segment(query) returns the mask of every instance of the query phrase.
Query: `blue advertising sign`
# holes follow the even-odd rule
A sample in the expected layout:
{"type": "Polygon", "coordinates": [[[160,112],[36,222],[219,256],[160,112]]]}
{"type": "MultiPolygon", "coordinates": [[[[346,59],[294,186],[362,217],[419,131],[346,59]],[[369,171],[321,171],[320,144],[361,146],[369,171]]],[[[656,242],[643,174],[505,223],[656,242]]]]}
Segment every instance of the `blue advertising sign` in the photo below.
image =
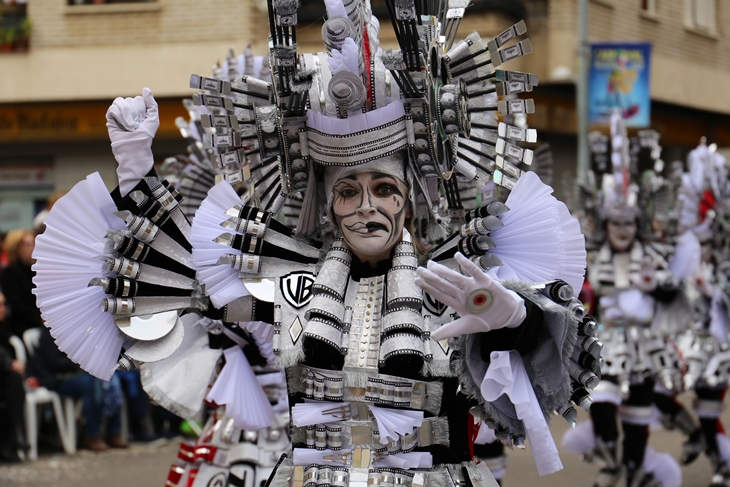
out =
{"type": "Polygon", "coordinates": [[[597,43],[591,45],[591,57],[589,77],[588,103],[589,111],[589,124],[608,124],[611,114],[615,111],[619,111],[625,120],[627,127],[648,127],[650,123],[650,65],[651,43],[597,43]]]}

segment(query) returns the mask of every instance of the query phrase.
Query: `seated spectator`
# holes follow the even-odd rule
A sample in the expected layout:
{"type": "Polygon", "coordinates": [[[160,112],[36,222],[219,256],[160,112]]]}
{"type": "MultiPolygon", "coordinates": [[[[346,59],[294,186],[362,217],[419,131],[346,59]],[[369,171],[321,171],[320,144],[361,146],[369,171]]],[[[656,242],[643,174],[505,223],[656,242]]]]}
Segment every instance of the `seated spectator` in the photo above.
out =
{"type": "Polygon", "coordinates": [[[149,415],[150,406],[149,399],[142,386],[140,375],[140,369],[135,369],[128,371],[116,371],[114,375],[119,378],[126,400],[129,425],[132,441],[137,442],[150,442],[159,439],[157,435],[150,432],[147,426],[147,419],[149,415]]]}
{"type": "Polygon", "coordinates": [[[0,274],[0,288],[4,292],[8,309],[8,315],[6,320],[10,328],[11,333],[22,338],[24,332],[28,329],[42,326],[42,322],[40,312],[36,305],[35,296],[31,293],[34,286],[32,280],[35,274],[31,267],[34,262],[32,255],[35,244],[35,236],[32,231],[24,229],[17,229],[9,231],[5,239],[5,246],[10,263],[0,274]]]}
{"type": "Polygon", "coordinates": [[[0,274],[2,271],[9,263],[9,261],[5,245],[5,241],[6,233],[4,232],[0,232],[0,274]]]}
{"type": "Polygon", "coordinates": [[[0,461],[11,462],[20,461],[17,450],[27,450],[28,446],[25,435],[24,422],[25,392],[23,382],[24,382],[25,364],[16,358],[14,347],[9,342],[11,334],[5,320],[6,310],[5,297],[0,291],[0,461]]]}
{"type": "Polygon", "coordinates": [[[98,379],[83,371],[62,352],[58,349],[49,331],[43,327],[39,344],[32,361],[32,372],[41,385],[62,395],[82,400],[83,406],[82,411],[86,423],[84,447],[93,451],[103,451],[109,448],[126,448],[127,444],[121,436],[121,388],[118,377],[114,376],[109,382],[98,379]],[[101,432],[102,417],[106,417],[106,426],[107,436],[105,442],[101,432]]]}

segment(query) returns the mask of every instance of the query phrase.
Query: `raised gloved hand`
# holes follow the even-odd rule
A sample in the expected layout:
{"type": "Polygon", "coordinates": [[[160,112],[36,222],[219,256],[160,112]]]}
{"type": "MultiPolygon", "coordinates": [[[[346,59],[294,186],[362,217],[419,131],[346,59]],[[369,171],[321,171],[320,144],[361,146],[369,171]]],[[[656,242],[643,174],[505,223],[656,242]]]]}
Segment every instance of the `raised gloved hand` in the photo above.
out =
{"type": "Polygon", "coordinates": [[[134,187],[153,168],[154,160],[151,149],[152,141],[159,126],[158,106],[149,88],[144,88],[141,96],[137,96],[133,98],[116,98],[106,113],[108,131],[114,156],[118,163],[117,171],[121,196],[127,195],[134,187]]]}
{"type": "Polygon", "coordinates": [[[460,318],[443,326],[431,333],[431,337],[437,341],[459,335],[490,331],[495,329],[516,327],[522,323],[527,315],[523,299],[513,291],[507,289],[484,272],[481,268],[458,252],[454,258],[462,269],[469,273],[472,277],[461,274],[433,261],[429,261],[426,268],[418,267],[416,283],[431,296],[452,308],[459,314],[460,318]]]}
{"type": "Polygon", "coordinates": [[[638,276],[631,277],[633,284],[639,289],[644,292],[649,293],[653,292],[657,288],[656,267],[652,259],[647,256],[642,262],[638,276]]]}

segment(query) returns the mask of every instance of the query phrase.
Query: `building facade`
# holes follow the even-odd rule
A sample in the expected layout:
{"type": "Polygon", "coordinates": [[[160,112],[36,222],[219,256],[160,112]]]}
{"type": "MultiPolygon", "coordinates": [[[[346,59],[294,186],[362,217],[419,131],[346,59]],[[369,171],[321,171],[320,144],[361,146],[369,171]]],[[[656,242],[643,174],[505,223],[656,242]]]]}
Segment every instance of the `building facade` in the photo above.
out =
{"type": "MultiPolygon", "coordinates": [[[[208,74],[216,61],[223,60],[230,46],[240,53],[251,41],[255,54],[264,54],[268,27],[264,0],[34,0],[26,4],[18,0],[0,0],[0,137],[0,232],[30,224],[30,219],[43,206],[45,198],[56,189],[67,189],[89,172],[98,170],[109,186],[115,185],[115,164],[108,146],[104,114],[114,97],[139,95],[144,86],[151,88],[160,104],[161,126],[153,148],[157,160],[186,150],[175,125],[175,117],[186,115],[180,101],[191,94],[187,81],[191,73],[208,74]],[[15,36],[3,36],[13,28],[15,36]]],[[[721,147],[730,147],[730,43],[730,3],[719,0],[588,0],[590,41],[650,41],[653,45],[651,73],[652,126],[661,132],[667,162],[680,158],[704,136],[721,147]]],[[[475,0],[460,28],[461,36],[475,29],[484,37],[493,36],[524,16],[534,53],[510,63],[509,69],[537,73],[541,82],[532,93],[537,111],[527,122],[540,131],[540,139],[551,143],[554,153],[557,194],[564,194],[569,183],[560,183],[561,174],[574,175],[576,149],[575,82],[578,41],[578,0],[475,0]]],[[[302,0],[297,39],[303,51],[320,50],[323,1],[302,0]]],[[[381,46],[392,47],[396,41],[385,16],[381,26],[381,46]]],[[[372,0],[373,12],[385,14],[383,0],[372,0]]]]}
{"type": "MultiPolygon", "coordinates": [[[[588,0],[588,42],[623,41],[642,41],[652,43],[651,73],[651,127],[660,132],[664,161],[684,160],[689,150],[697,146],[703,136],[726,152],[730,146],[730,55],[730,3],[719,0],[588,0]]],[[[543,50],[539,55],[526,57],[527,68],[539,76],[540,84],[533,93],[537,112],[530,117],[529,124],[538,129],[540,139],[550,142],[555,154],[556,178],[561,170],[572,177],[575,173],[576,145],[575,77],[578,71],[578,0],[531,0],[525,2],[528,12],[528,30],[536,50],[543,50]]],[[[607,132],[608,127],[590,127],[607,132]]]]}

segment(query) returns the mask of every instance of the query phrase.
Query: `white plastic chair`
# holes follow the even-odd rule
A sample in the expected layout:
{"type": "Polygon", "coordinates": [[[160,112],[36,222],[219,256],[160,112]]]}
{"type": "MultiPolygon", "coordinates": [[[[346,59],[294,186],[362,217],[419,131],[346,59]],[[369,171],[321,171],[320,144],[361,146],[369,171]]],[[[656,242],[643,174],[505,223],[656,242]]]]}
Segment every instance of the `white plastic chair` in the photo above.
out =
{"type": "Polygon", "coordinates": [[[26,350],[22,340],[18,337],[14,335],[9,337],[9,342],[14,349],[17,360],[23,362],[23,364],[27,364],[27,359],[26,350]]]}
{"type": "MultiPolygon", "coordinates": [[[[30,447],[28,456],[31,461],[37,459],[38,436],[38,417],[37,404],[52,403],[57,425],[64,450],[68,455],[76,452],[76,435],[75,408],[73,398],[67,397],[62,398],[58,393],[49,390],[44,387],[30,388],[26,387],[26,435],[30,447]]],[[[27,329],[23,335],[23,341],[30,357],[32,358],[40,340],[41,328],[27,329]]]]}

